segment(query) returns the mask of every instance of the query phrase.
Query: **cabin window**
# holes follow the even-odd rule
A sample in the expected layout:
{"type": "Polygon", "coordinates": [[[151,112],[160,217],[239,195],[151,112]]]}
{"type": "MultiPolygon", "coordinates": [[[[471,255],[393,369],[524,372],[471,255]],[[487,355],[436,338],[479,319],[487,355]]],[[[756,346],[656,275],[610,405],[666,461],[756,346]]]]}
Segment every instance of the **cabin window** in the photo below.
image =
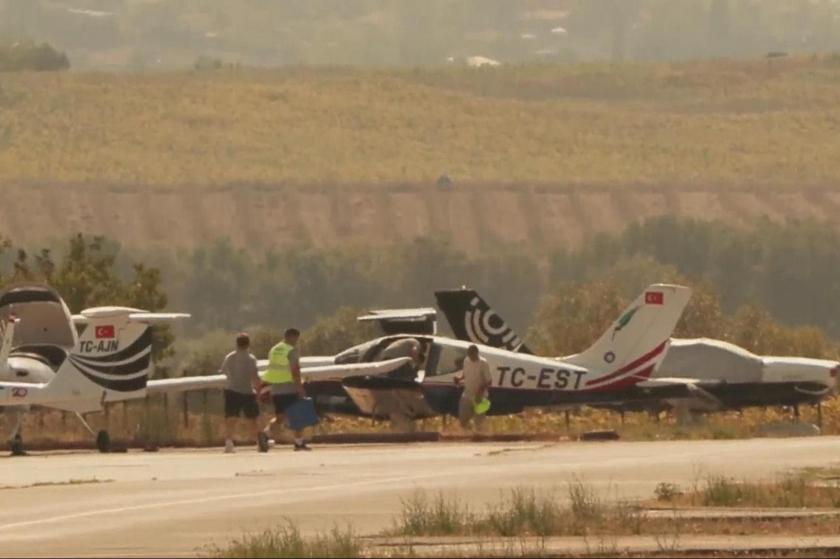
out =
{"type": "Polygon", "coordinates": [[[466,348],[439,345],[435,343],[435,348],[437,349],[438,357],[435,370],[432,374],[435,376],[440,375],[445,375],[461,371],[463,367],[463,363],[466,356],[466,348]]]}

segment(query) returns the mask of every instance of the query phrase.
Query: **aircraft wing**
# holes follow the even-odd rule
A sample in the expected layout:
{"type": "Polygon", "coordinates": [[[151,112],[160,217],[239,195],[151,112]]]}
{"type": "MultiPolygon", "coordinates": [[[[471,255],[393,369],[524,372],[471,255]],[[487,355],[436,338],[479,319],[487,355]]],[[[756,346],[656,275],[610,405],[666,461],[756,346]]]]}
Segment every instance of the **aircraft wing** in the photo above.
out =
{"type": "Polygon", "coordinates": [[[716,386],[724,383],[724,380],[714,379],[702,379],[683,377],[663,377],[646,380],[641,382],[637,386],[641,388],[653,388],[677,385],[686,386],[716,386]]]}
{"type": "Polygon", "coordinates": [[[402,357],[383,361],[366,363],[359,363],[340,365],[334,365],[316,366],[308,367],[304,366],[301,371],[304,381],[335,380],[342,379],[353,376],[376,376],[388,373],[397,369],[411,362],[411,357],[402,357]]]}
{"type": "MultiPolygon", "coordinates": [[[[382,375],[397,369],[410,362],[411,358],[403,357],[380,362],[302,367],[301,371],[304,382],[331,380],[338,380],[353,376],[382,375]]],[[[226,376],[222,374],[195,376],[166,379],[149,380],[146,389],[148,394],[159,394],[163,393],[213,389],[223,389],[226,382],[226,376]]]]}
{"type": "MultiPolygon", "coordinates": [[[[300,358],[301,368],[306,369],[310,367],[333,365],[335,361],[335,356],[305,356],[300,358]]],[[[269,362],[268,359],[261,359],[257,361],[258,371],[262,372],[266,370],[269,362]]]]}
{"type": "Polygon", "coordinates": [[[196,390],[217,389],[223,389],[226,382],[226,376],[222,374],[217,375],[195,376],[183,377],[166,379],[148,380],[146,389],[148,395],[175,392],[180,392],[196,390]]]}
{"type": "Polygon", "coordinates": [[[641,388],[665,388],[678,386],[686,388],[686,395],[681,399],[692,399],[703,402],[709,409],[716,410],[722,409],[725,407],[720,399],[704,388],[709,388],[725,384],[724,380],[716,379],[703,379],[676,377],[662,377],[641,382],[637,385],[641,388]]]}

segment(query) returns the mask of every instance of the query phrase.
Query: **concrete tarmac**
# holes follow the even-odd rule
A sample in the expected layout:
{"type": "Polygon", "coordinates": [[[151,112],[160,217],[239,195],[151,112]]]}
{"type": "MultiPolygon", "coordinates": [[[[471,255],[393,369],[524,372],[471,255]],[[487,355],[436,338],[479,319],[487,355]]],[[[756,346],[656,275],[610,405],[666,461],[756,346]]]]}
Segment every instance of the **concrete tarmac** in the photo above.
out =
{"type": "Polygon", "coordinates": [[[97,453],[47,453],[18,458],[0,457],[0,545],[0,556],[190,556],[206,545],[221,544],[243,532],[269,528],[288,516],[308,532],[351,523],[359,533],[373,534],[389,527],[403,500],[418,489],[457,495],[476,508],[498,499],[502,490],[520,486],[557,490],[563,496],[566,482],[578,478],[613,498],[651,498],[657,483],[665,481],[686,487],[708,475],[721,474],[738,478],[770,478],[787,469],[811,466],[836,466],[840,461],[840,437],[814,437],[810,438],[709,441],[564,443],[431,443],[399,445],[323,446],[310,453],[295,453],[281,446],[264,455],[248,447],[228,456],[217,450],[186,450],[102,455],[97,453]]]}

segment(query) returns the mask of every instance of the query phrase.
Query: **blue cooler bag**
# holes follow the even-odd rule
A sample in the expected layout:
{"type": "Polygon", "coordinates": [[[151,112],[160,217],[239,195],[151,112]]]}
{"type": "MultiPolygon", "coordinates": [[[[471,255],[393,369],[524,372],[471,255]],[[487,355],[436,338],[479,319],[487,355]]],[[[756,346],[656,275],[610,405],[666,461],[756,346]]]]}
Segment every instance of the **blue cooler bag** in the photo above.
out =
{"type": "Polygon", "coordinates": [[[316,425],[319,423],[314,404],[311,398],[303,398],[298,400],[287,409],[286,414],[286,419],[289,427],[294,431],[302,430],[302,429],[316,425]]]}

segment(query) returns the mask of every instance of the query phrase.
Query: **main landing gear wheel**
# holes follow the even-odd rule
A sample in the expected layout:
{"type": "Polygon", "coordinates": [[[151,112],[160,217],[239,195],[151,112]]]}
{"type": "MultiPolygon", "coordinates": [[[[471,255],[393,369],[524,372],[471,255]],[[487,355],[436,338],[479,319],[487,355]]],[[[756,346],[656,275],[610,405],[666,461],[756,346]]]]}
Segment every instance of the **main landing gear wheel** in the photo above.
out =
{"type": "Polygon", "coordinates": [[[22,438],[18,433],[10,440],[11,452],[11,456],[25,456],[26,454],[23,444],[22,438]]]}
{"type": "Polygon", "coordinates": [[[109,433],[105,430],[100,430],[97,435],[96,440],[96,445],[100,453],[106,453],[110,452],[111,448],[111,443],[109,433]]]}

